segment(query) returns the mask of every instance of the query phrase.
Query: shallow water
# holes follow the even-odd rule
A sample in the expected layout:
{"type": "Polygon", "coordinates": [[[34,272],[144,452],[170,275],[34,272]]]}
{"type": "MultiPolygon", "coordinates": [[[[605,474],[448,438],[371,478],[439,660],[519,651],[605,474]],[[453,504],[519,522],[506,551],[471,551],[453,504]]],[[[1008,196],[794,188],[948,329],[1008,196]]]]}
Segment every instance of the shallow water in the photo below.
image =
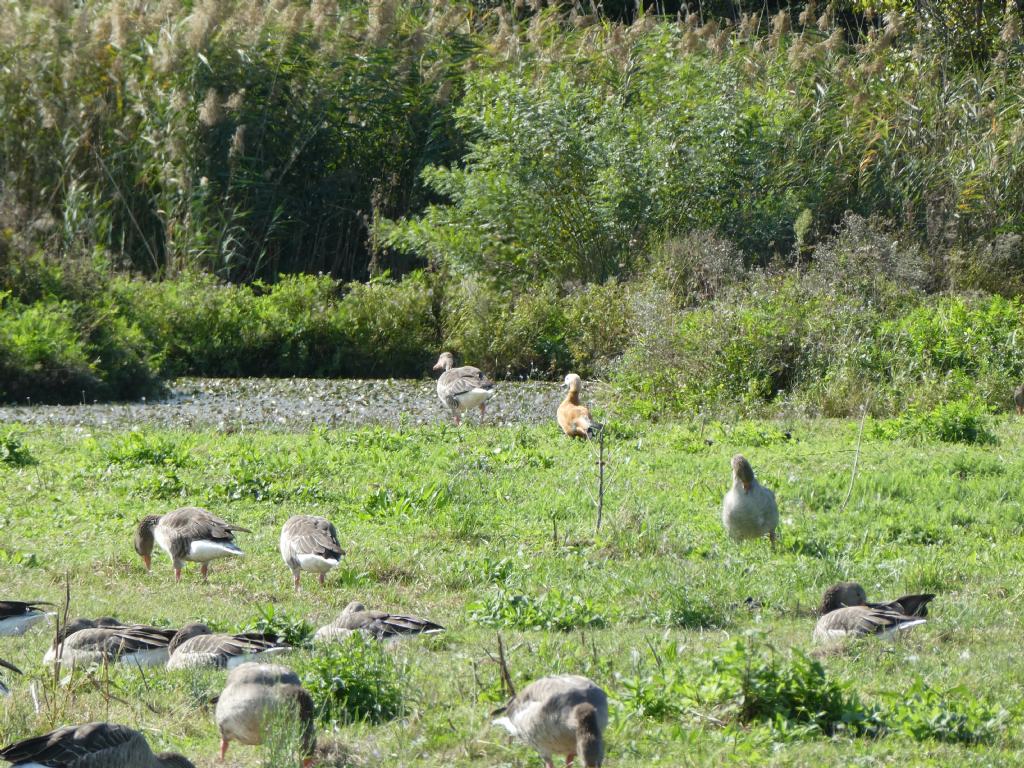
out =
{"type": "MultiPolygon", "coordinates": [[[[124,403],[99,403],[67,406],[39,405],[0,406],[0,423],[124,428],[139,425],[185,428],[212,428],[238,430],[250,428],[305,429],[312,425],[340,426],[430,424],[452,420],[449,413],[438,400],[434,380],[385,379],[373,380],[337,379],[238,379],[187,378],[173,381],[168,398],[124,403]]],[[[536,423],[552,419],[562,395],[558,383],[531,381],[497,383],[495,395],[488,404],[485,424],[536,423]]],[[[478,411],[463,417],[476,423],[478,411]]]]}

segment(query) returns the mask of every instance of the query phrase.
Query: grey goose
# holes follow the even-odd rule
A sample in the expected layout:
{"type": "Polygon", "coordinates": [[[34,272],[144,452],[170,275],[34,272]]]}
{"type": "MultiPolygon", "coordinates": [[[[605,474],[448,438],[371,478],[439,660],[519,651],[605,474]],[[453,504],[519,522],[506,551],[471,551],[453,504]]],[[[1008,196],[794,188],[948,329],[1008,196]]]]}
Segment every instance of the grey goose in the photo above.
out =
{"type": "Polygon", "coordinates": [[[353,601],[348,604],[342,612],[333,622],[318,629],[313,640],[320,642],[330,642],[345,638],[356,632],[382,640],[391,640],[414,634],[432,634],[444,631],[444,627],[428,620],[421,618],[367,609],[361,602],[353,601]]]}
{"type": "Polygon", "coordinates": [[[221,735],[220,756],[224,761],[231,739],[250,746],[263,743],[267,722],[281,722],[275,716],[287,707],[294,712],[302,730],[303,766],[311,766],[316,737],[314,721],[314,707],[311,695],[302,687],[298,676],[290,669],[282,665],[250,662],[239,665],[229,673],[225,687],[217,699],[215,717],[221,735]]]}
{"type": "Polygon", "coordinates": [[[306,571],[316,573],[320,584],[324,585],[326,574],[338,565],[344,553],[340,545],[335,526],[324,517],[305,515],[294,515],[287,520],[282,528],[279,544],[280,553],[286,565],[292,571],[294,587],[298,591],[301,585],[301,572],[306,571]]]}
{"type": "Polygon", "coordinates": [[[44,611],[39,607],[52,605],[51,603],[40,601],[33,601],[27,602],[8,600],[1,600],[0,605],[0,636],[11,636],[20,635],[36,624],[55,614],[44,611]]]}
{"type": "Polygon", "coordinates": [[[191,762],[180,754],[167,752],[153,754],[143,734],[127,726],[100,722],[62,727],[42,735],[23,740],[0,750],[0,758],[24,768],[196,768],[191,762]]]}
{"type": "Polygon", "coordinates": [[[483,374],[478,368],[471,366],[454,367],[454,356],[449,352],[442,352],[433,368],[442,372],[437,381],[437,394],[442,404],[450,410],[456,425],[461,424],[461,414],[478,406],[482,420],[485,414],[485,404],[495,394],[494,383],[483,374]]]}
{"type": "Polygon", "coordinates": [[[164,628],[146,625],[126,625],[111,617],[104,617],[96,620],[78,618],[62,627],[56,639],[58,645],[49,647],[44,657],[44,663],[52,663],[59,659],[62,664],[79,666],[117,662],[148,666],[162,665],[168,660],[168,646],[177,631],[172,628],[164,628]]]}
{"type": "Polygon", "coordinates": [[[868,603],[863,588],[855,582],[844,582],[831,586],[824,594],[820,611],[821,615],[816,624],[813,637],[816,642],[823,643],[853,636],[876,635],[886,636],[926,623],[927,605],[935,596],[931,594],[909,595],[887,603],[868,603]]]}
{"type": "Polygon", "coordinates": [[[779,515],[774,493],[760,484],[754,475],[751,465],[744,456],[737,454],[732,459],[733,485],[723,498],[722,511],[722,522],[729,536],[734,540],[741,540],[759,538],[767,535],[772,543],[776,542],[779,515]]]}
{"type": "Polygon", "coordinates": [[[257,658],[263,658],[290,651],[290,647],[277,642],[276,637],[259,633],[244,633],[234,635],[215,633],[203,623],[190,623],[181,628],[170,642],[167,669],[182,669],[202,667],[217,667],[230,669],[257,658]]]}
{"type": "Polygon", "coordinates": [[[604,758],[603,734],[608,724],[608,705],[606,693],[589,678],[573,675],[560,675],[541,678],[524,688],[503,707],[491,714],[503,714],[492,722],[503,727],[515,738],[535,748],[540,754],[547,768],[553,768],[552,754],[567,754],[566,765],[571,765],[574,756],[578,755],[586,768],[596,768],[602,765],[604,758]]]}
{"type": "Polygon", "coordinates": [[[134,542],[135,549],[143,560],[148,572],[151,568],[151,557],[155,542],[172,557],[176,583],[180,581],[185,562],[200,562],[203,580],[207,579],[209,562],[220,557],[239,556],[245,554],[234,542],[234,532],[249,532],[248,529],[230,524],[199,507],[183,507],[164,515],[150,515],[143,518],[137,526],[134,542]]]}

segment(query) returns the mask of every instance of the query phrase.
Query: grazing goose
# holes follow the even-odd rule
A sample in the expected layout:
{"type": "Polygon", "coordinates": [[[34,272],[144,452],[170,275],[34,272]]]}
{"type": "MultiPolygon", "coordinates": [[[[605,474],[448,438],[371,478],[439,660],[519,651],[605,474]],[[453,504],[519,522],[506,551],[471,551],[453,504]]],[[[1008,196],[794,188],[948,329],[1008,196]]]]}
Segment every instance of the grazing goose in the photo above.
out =
{"type": "Polygon", "coordinates": [[[314,637],[314,641],[329,642],[343,639],[356,631],[380,640],[391,640],[414,634],[433,634],[445,631],[444,627],[431,621],[415,617],[393,614],[381,611],[367,609],[361,602],[353,601],[348,604],[343,611],[333,622],[318,629],[314,637]]]}
{"type": "Polygon", "coordinates": [[[148,572],[151,568],[151,559],[154,541],[172,557],[176,583],[180,582],[182,569],[185,562],[200,562],[202,578],[207,580],[209,560],[227,556],[240,556],[244,553],[234,543],[234,531],[249,532],[246,528],[232,525],[197,507],[182,507],[162,516],[150,515],[140,520],[135,535],[134,548],[142,558],[148,572]]]}
{"type": "Polygon", "coordinates": [[[723,523],[730,537],[735,540],[758,538],[768,535],[773,546],[777,538],[776,530],[779,522],[779,514],[773,492],[760,484],[755,477],[751,465],[742,455],[738,454],[732,458],[733,485],[723,499],[722,516],[723,523]]]}
{"type": "Polygon", "coordinates": [[[38,601],[29,602],[11,601],[0,601],[0,636],[11,636],[20,635],[36,624],[56,614],[39,610],[39,606],[47,606],[53,603],[38,601]]]}
{"type": "Polygon", "coordinates": [[[311,756],[315,747],[314,705],[309,693],[303,688],[297,675],[287,667],[275,664],[263,664],[251,662],[239,665],[229,673],[226,684],[217,701],[215,715],[221,735],[220,756],[224,761],[230,739],[248,745],[257,745],[263,742],[268,718],[272,718],[284,707],[292,707],[301,724],[304,759],[303,766],[312,765],[311,756]]]}
{"type": "Polygon", "coordinates": [[[1020,384],[1014,390],[1013,397],[1017,415],[1024,415],[1024,384],[1020,384]]]}
{"type": "Polygon", "coordinates": [[[281,531],[279,547],[282,558],[293,574],[294,586],[297,592],[300,588],[301,572],[305,570],[317,573],[320,584],[324,585],[326,573],[337,566],[344,553],[339,543],[337,532],[334,525],[324,517],[304,515],[294,515],[287,520],[281,531]]]}
{"type": "Polygon", "coordinates": [[[454,356],[449,352],[442,352],[432,370],[443,370],[437,382],[437,393],[442,404],[450,409],[456,425],[460,425],[462,413],[478,406],[482,420],[485,413],[485,404],[494,394],[494,384],[478,368],[470,366],[454,367],[454,356]]]}
{"type": "Polygon", "coordinates": [[[552,753],[567,754],[566,765],[570,766],[575,755],[582,757],[585,768],[596,768],[602,765],[604,757],[603,733],[608,723],[608,706],[606,693],[588,678],[574,675],[560,675],[541,678],[527,686],[504,707],[492,713],[505,715],[493,721],[521,741],[534,747],[540,754],[547,768],[553,768],[552,753]]]}
{"type": "Polygon", "coordinates": [[[579,396],[582,386],[581,377],[574,373],[570,373],[565,376],[563,386],[568,388],[566,396],[557,409],[557,421],[562,430],[567,436],[588,439],[595,436],[602,427],[599,423],[592,421],[589,408],[580,404],[579,396]]]}
{"type": "MultiPolygon", "coordinates": [[[[4,659],[0,659],[0,667],[5,668],[18,674],[22,674],[21,670],[17,667],[4,659]]],[[[2,679],[0,679],[0,695],[5,696],[9,695],[9,690],[2,679]]]]}
{"type": "Polygon", "coordinates": [[[834,585],[825,592],[820,610],[821,614],[815,628],[813,637],[816,642],[822,643],[847,637],[873,634],[885,636],[925,623],[926,605],[935,595],[914,595],[904,597],[889,603],[867,604],[865,592],[859,584],[847,582],[834,585]],[[905,610],[914,610],[914,614],[906,614],[905,610]]]}
{"type": "Polygon", "coordinates": [[[0,750],[0,758],[24,768],[196,768],[191,762],[180,754],[167,752],[154,755],[142,734],[126,726],[100,722],[63,727],[42,735],[26,739],[0,750]]]}
{"type": "Polygon", "coordinates": [[[64,626],[58,635],[58,645],[48,649],[44,657],[44,663],[53,663],[59,658],[62,664],[84,665],[119,662],[148,666],[162,665],[168,661],[168,646],[177,631],[172,628],[162,628],[144,625],[124,625],[109,616],[94,620],[78,618],[64,626]]]}
{"type": "Polygon", "coordinates": [[[191,623],[181,628],[170,642],[167,669],[183,669],[201,667],[216,667],[232,669],[246,662],[259,658],[265,658],[289,651],[291,647],[278,643],[274,635],[255,633],[244,633],[235,635],[214,634],[208,626],[200,623],[191,623]]]}

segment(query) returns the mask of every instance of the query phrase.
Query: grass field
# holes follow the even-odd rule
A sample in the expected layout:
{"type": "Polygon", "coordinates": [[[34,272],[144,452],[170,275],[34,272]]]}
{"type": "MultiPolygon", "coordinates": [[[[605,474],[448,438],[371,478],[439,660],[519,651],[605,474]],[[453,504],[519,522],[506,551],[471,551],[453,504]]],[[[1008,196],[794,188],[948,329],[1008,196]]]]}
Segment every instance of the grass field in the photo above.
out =
{"type": "MultiPolygon", "coordinates": [[[[62,600],[68,574],[72,616],[114,615],[124,620],[177,625],[199,618],[225,630],[253,626],[262,616],[294,636],[332,619],[350,599],[439,621],[448,633],[411,640],[382,653],[354,642],[318,662],[317,651],[297,649],[287,661],[305,676],[345,669],[370,703],[381,699],[380,722],[321,724],[319,766],[540,766],[536,754],[489,725],[489,712],[503,699],[494,655],[500,630],[516,685],[555,671],[584,673],[606,688],[612,700],[607,765],[1018,765],[1023,758],[1024,667],[1020,650],[1024,510],[1021,499],[1023,421],[996,421],[997,443],[984,446],[879,439],[866,429],[852,491],[847,498],[858,433],[857,422],[741,422],[734,425],[610,426],[603,528],[595,532],[596,446],[566,441],[552,426],[333,430],[237,433],[148,430],[137,432],[31,427],[17,433],[32,462],[0,464],[0,598],[62,600]],[[927,624],[894,641],[868,640],[822,654],[811,646],[814,610],[826,585],[855,578],[877,599],[926,590],[938,593],[927,624]],[[136,519],[193,503],[254,531],[237,537],[247,556],[214,563],[208,585],[191,565],[177,587],[162,551],[148,576],[131,546],[136,519]],[[730,542],[723,533],[718,508],[730,482],[729,458],[743,451],[764,484],[776,490],[783,522],[780,544],[730,542]],[[322,589],[310,578],[296,595],[276,547],[283,520],[298,512],[326,515],[336,524],[347,556],[322,589]],[[864,724],[860,729],[810,726],[822,701],[864,724]],[[388,717],[396,701],[390,681],[400,686],[399,715],[388,717]],[[814,652],[828,679],[801,655],[814,652]]],[[[64,723],[108,719],[142,728],[155,747],[181,750],[199,766],[215,766],[218,735],[208,700],[222,685],[223,674],[121,669],[82,671],[55,689],[40,661],[52,636],[38,628],[19,638],[0,638],[0,655],[25,669],[0,707],[0,741],[6,743],[64,723]],[[43,696],[37,714],[29,692],[32,682],[43,696]]],[[[283,759],[261,748],[233,745],[227,765],[281,767],[283,759]]]]}

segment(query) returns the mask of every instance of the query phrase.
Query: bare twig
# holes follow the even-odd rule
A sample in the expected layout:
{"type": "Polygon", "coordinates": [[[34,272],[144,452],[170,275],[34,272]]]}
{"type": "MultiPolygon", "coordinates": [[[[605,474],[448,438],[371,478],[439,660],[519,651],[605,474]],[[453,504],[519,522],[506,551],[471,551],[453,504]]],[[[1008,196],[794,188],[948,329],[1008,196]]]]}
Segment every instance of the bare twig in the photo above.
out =
{"type": "Polygon", "coordinates": [[[598,489],[596,530],[600,533],[603,517],[604,487],[604,470],[605,466],[604,457],[604,429],[599,429],[599,447],[598,474],[599,484],[598,489]]]}
{"type": "Polygon", "coordinates": [[[844,512],[851,497],[858,469],[862,437],[866,418],[871,398],[862,405],[862,414],[859,426],[857,441],[851,472],[850,481],[846,495],[839,509],[839,512],[844,512]]]}
{"type": "Polygon", "coordinates": [[[503,640],[499,631],[497,635],[499,666],[499,670],[503,686],[510,697],[515,697],[516,693],[509,671],[506,660],[503,640]]]}

